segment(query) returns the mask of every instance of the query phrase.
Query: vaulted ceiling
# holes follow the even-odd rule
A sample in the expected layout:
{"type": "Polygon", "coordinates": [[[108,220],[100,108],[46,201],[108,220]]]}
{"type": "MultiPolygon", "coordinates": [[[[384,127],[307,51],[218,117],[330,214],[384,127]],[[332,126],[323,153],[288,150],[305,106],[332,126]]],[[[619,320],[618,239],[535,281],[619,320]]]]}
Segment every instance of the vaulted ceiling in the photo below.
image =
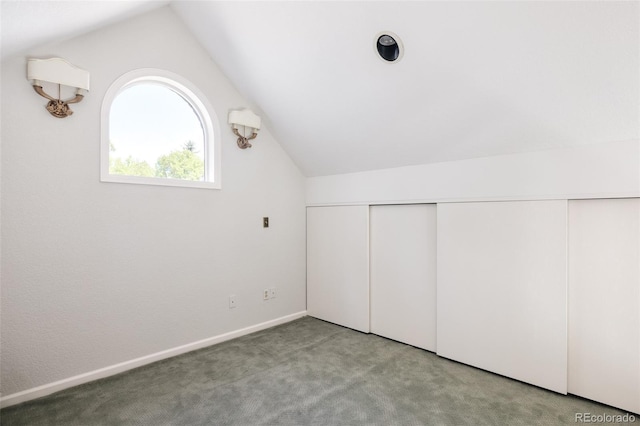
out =
{"type": "MultiPolygon", "coordinates": [[[[583,2],[555,1],[526,2],[344,1],[256,2],[232,1],[174,1],[169,3],[222,70],[264,119],[270,130],[306,176],[334,174],[640,138],[640,1],[583,2]],[[404,55],[397,63],[387,63],[379,58],[374,47],[377,35],[385,30],[397,34],[404,46],[404,55]]],[[[5,57],[44,42],[72,37],[110,23],[164,5],[169,2],[65,2],[61,1],[29,2],[2,1],[2,53],[5,57]]]]}

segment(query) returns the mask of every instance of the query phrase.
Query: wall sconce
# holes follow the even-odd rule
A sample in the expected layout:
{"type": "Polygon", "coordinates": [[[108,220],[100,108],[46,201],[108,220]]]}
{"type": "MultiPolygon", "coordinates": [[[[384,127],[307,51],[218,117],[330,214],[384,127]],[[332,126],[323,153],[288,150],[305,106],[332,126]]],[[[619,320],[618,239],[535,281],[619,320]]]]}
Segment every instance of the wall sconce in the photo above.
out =
{"type": "Polygon", "coordinates": [[[250,148],[252,145],[248,141],[257,138],[257,132],[260,128],[261,122],[261,118],[248,109],[241,110],[229,110],[228,123],[232,125],[232,130],[234,134],[238,136],[237,144],[242,149],[250,148]],[[239,125],[244,127],[243,136],[239,133],[238,129],[239,125]],[[247,129],[252,133],[249,137],[246,137],[247,129]]]}
{"type": "Polygon", "coordinates": [[[60,58],[52,58],[50,59],[28,59],[27,68],[27,78],[31,83],[35,91],[42,96],[50,100],[45,108],[54,116],[58,118],[63,118],[72,115],[73,113],[68,104],[80,102],[84,96],[84,90],[89,91],[89,80],[90,76],[89,72],[76,67],[65,60],[60,58]],[[61,100],[60,89],[60,85],[70,86],[76,88],[76,97],[65,100],[61,100]],[[58,85],[58,97],[57,99],[44,92],[41,81],[51,82],[58,85]]]}

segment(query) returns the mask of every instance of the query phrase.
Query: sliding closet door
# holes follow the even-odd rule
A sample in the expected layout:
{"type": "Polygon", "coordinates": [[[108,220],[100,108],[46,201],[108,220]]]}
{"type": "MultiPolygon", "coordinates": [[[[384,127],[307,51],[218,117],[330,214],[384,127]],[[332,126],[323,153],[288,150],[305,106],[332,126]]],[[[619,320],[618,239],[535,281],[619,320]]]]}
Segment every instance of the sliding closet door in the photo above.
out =
{"type": "Polygon", "coordinates": [[[370,210],[370,236],[371,270],[370,274],[371,294],[371,332],[386,337],[418,347],[432,351],[436,348],[436,204],[424,205],[406,205],[372,206],[370,210]]]}
{"type": "Polygon", "coordinates": [[[617,200],[590,200],[570,201],[569,207],[569,392],[580,396],[599,401],[640,414],[640,199],[621,199],[617,200]]]}
{"type": "Polygon", "coordinates": [[[307,207],[307,310],[309,315],[324,320],[365,332],[369,332],[369,206],[332,206],[328,207],[307,207]]]}
{"type": "Polygon", "coordinates": [[[438,204],[438,224],[437,353],[442,356],[562,393],[567,392],[567,201],[523,201],[438,204]]]}

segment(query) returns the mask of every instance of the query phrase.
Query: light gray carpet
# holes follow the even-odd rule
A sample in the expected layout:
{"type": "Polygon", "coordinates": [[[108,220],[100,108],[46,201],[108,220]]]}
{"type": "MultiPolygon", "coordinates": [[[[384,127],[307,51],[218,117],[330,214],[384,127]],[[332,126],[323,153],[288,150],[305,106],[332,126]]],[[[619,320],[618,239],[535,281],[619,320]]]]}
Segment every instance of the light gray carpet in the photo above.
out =
{"type": "Polygon", "coordinates": [[[575,424],[575,413],[610,414],[626,414],[619,410],[572,396],[564,396],[438,357],[434,354],[376,336],[364,334],[312,318],[307,317],[290,323],[74,388],[2,410],[0,416],[1,425],[344,425],[536,425],[575,424]]]}

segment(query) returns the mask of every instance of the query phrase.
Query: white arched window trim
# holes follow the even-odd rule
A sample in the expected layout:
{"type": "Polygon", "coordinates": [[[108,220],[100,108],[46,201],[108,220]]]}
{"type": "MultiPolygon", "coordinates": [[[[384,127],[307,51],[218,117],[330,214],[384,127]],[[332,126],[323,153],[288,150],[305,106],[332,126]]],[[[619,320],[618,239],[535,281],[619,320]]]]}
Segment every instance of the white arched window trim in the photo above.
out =
{"type": "Polygon", "coordinates": [[[101,115],[101,182],[108,182],[198,188],[221,189],[221,136],[219,122],[213,108],[204,95],[196,86],[182,76],[166,70],[150,68],[143,68],[134,70],[126,73],[117,79],[109,88],[106,93],[102,104],[101,115]],[[177,93],[189,103],[200,120],[202,124],[204,135],[205,165],[205,181],[192,181],[176,179],[117,175],[109,173],[109,127],[110,114],[112,103],[121,92],[133,85],[146,82],[151,82],[163,85],[177,93]]]}

